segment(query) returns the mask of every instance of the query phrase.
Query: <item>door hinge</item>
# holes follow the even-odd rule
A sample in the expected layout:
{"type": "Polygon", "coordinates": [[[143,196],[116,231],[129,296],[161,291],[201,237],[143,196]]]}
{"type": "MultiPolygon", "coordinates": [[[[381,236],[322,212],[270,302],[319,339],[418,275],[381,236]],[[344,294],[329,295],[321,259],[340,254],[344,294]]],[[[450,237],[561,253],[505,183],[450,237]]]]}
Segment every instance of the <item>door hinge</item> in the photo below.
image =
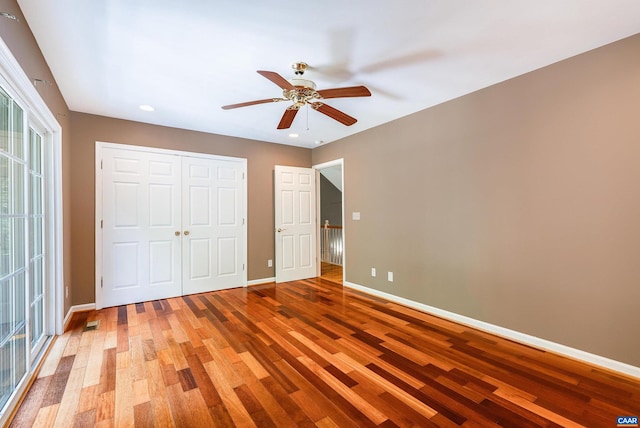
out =
{"type": "Polygon", "coordinates": [[[245,178],[245,174],[243,171],[242,176],[243,181],[245,178]]]}
{"type": "Polygon", "coordinates": [[[103,279],[101,276],[101,288],[103,288],[103,279]]]}
{"type": "Polygon", "coordinates": [[[101,225],[100,226],[102,230],[103,227],[103,220],[101,220],[101,225]]]}
{"type": "Polygon", "coordinates": [[[103,168],[103,160],[101,160],[100,167],[102,170],[103,168]]]}
{"type": "Polygon", "coordinates": [[[244,272],[245,268],[245,264],[243,264],[243,269],[242,269],[244,272]]]}
{"type": "Polygon", "coordinates": [[[242,223],[244,226],[245,222],[245,218],[243,218],[242,223]]]}

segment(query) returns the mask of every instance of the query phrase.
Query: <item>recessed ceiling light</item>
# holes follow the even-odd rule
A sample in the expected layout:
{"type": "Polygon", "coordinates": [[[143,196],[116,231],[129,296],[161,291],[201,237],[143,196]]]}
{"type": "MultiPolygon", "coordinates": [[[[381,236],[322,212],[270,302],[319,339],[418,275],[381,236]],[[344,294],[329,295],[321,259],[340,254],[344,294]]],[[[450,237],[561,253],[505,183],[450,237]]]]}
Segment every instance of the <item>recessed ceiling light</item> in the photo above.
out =
{"type": "Polygon", "coordinates": [[[296,133],[291,133],[290,132],[289,137],[294,138],[296,138],[300,135],[296,133]]]}
{"type": "Polygon", "coordinates": [[[155,108],[149,105],[140,105],[139,108],[141,110],[150,112],[155,110],[155,108]]]}

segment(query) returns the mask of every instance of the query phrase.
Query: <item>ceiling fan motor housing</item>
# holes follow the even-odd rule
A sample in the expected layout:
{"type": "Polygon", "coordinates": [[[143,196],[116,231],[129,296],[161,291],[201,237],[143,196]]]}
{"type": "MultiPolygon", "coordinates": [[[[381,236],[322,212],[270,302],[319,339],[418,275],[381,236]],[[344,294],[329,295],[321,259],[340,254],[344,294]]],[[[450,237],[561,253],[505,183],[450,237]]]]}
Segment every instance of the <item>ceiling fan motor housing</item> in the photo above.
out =
{"type": "Polygon", "coordinates": [[[292,101],[298,109],[314,98],[320,98],[319,94],[315,90],[316,86],[314,82],[309,80],[294,78],[288,80],[296,89],[284,89],[283,92],[284,97],[292,101]]]}

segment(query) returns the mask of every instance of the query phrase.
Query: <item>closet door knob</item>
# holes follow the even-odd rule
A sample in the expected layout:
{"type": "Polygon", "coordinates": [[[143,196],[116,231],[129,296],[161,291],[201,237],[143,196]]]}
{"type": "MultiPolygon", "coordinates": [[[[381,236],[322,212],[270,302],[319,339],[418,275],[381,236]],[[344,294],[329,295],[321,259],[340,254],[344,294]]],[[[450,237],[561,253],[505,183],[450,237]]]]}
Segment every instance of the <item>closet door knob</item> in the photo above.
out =
{"type": "Polygon", "coordinates": [[[188,231],[184,231],[184,234],[185,236],[190,234],[191,233],[187,230],[188,231]]]}
{"type": "Polygon", "coordinates": [[[175,231],[175,236],[180,236],[180,231],[175,231]]]}

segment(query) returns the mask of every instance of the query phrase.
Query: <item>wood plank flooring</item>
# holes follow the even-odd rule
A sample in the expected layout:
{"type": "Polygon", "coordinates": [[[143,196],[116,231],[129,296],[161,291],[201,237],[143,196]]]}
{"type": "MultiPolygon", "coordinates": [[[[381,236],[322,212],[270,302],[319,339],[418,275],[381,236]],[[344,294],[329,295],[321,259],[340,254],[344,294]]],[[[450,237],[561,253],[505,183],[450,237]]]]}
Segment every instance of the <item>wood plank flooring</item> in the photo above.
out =
{"type": "Polygon", "coordinates": [[[321,277],[324,279],[335,282],[339,284],[343,284],[343,270],[342,266],[323,262],[321,264],[321,277]]]}
{"type": "Polygon", "coordinates": [[[496,337],[319,279],[201,294],[80,313],[73,317],[71,328],[57,340],[10,426],[111,427],[228,427],[366,427],[453,426],[476,427],[613,427],[619,415],[640,415],[640,381],[496,337]],[[100,320],[99,330],[82,332],[84,324],[92,320],[100,320]]]}

